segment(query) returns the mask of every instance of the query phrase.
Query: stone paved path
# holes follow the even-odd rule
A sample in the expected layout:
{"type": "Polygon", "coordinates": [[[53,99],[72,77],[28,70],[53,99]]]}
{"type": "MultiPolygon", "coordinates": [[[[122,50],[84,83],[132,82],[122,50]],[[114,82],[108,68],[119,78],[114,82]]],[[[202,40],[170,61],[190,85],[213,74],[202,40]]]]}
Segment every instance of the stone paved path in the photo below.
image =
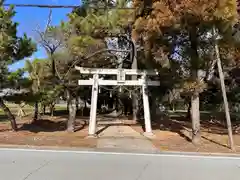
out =
{"type": "Polygon", "coordinates": [[[113,125],[109,126],[101,126],[97,128],[101,131],[103,127],[103,131],[99,134],[99,136],[97,144],[97,148],[114,148],[124,150],[135,150],[151,152],[156,152],[158,151],[156,147],[145,137],[131,128],[130,126],[120,125],[113,125]]]}

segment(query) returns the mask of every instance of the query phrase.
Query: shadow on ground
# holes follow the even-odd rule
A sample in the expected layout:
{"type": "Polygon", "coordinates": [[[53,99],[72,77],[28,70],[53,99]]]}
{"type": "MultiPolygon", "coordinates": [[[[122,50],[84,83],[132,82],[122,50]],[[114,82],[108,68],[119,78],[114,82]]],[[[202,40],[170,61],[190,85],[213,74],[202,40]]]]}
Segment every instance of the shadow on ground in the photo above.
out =
{"type": "MultiPolygon", "coordinates": [[[[163,115],[165,116],[158,117],[152,122],[152,126],[153,130],[170,131],[178,134],[183,138],[188,141],[191,142],[191,123],[190,119],[183,115],[176,116],[172,117],[167,116],[169,115],[163,115]]],[[[218,116],[201,115],[201,130],[202,134],[207,134],[205,133],[216,135],[227,135],[228,133],[227,126],[225,120],[224,115],[218,116]]],[[[235,135],[240,134],[240,124],[238,120],[233,118],[232,117],[233,134],[235,135]]],[[[225,147],[227,147],[227,146],[210,138],[211,137],[206,137],[205,135],[201,135],[203,139],[215,144],[225,147]]],[[[143,127],[144,129],[144,124],[143,127]]]]}
{"type": "Polygon", "coordinates": [[[0,115],[0,122],[4,122],[7,121],[7,116],[3,115],[0,115]]]}
{"type": "MultiPolygon", "coordinates": [[[[49,132],[62,131],[66,131],[67,129],[67,122],[66,120],[56,121],[51,120],[47,119],[41,119],[35,122],[29,123],[25,123],[20,126],[19,131],[27,131],[35,133],[44,132],[49,132]]],[[[76,120],[75,125],[75,132],[84,129],[84,128],[87,124],[88,123],[84,120],[76,120]]]]}
{"type": "MultiPolygon", "coordinates": [[[[87,117],[88,117],[90,113],[90,109],[88,108],[84,109],[80,110],[82,109],[80,109],[77,111],[76,116],[87,117]]],[[[61,116],[59,117],[63,116],[64,116],[64,117],[69,115],[69,113],[67,109],[65,110],[57,110],[53,112],[53,116],[57,116],[55,117],[61,116]]],[[[50,115],[50,113],[45,113],[45,115],[50,115]]]]}
{"type": "MultiPolygon", "coordinates": [[[[19,131],[27,131],[35,133],[44,132],[67,131],[67,120],[69,115],[68,110],[57,110],[56,112],[55,110],[52,117],[50,113],[46,113],[41,115],[43,118],[31,123],[28,123],[32,121],[30,119],[28,122],[21,125],[19,125],[19,131]]],[[[87,125],[89,117],[87,115],[89,110],[85,110],[87,111],[85,112],[78,110],[76,116],[75,128],[74,132],[82,130],[87,125]],[[82,116],[85,115],[87,116],[82,116]]]]}

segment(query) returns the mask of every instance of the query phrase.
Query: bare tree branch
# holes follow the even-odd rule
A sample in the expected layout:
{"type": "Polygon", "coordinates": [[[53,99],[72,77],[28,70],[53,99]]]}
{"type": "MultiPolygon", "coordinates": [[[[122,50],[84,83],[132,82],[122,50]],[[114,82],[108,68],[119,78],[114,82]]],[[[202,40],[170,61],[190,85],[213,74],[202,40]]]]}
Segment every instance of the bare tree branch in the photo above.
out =
{"type": "Polygon", "coordinates": [[[130,52],[129,50],[125,50],[113,49],[103,49],[98,51],[97,51],[93,53],[82,59],[78,60],[77,60],[74,62],[72,64],[66,74],[65,74],[63,79],[62,79],[63,81],[65,77],[70,73],[71,69],[73,69],[77,64],[83,60],[87,60],[93,57],[98,54],[100,54],[106,52],[113,52],[111,51],[118,52],[130,52]]]}
{"type": "Polygon", "coordinates": [[[46,33],[44,33],[45,35],[48,30],[51,24],[52,20],[52,9],[50,9],[47,21],[46,25],[45,30],[44,32],[46,33]]]}

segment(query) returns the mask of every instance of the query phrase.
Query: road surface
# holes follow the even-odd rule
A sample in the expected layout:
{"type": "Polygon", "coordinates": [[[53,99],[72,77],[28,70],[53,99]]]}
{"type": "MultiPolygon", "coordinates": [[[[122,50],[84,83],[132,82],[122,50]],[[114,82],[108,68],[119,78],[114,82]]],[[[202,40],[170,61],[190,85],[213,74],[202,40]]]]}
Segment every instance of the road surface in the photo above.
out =
{"type": "Polygon", "coordinates": [[[0,179],[3,180],[240,180],[240,158],[236,157],[212,157],[192,155],[170,154],[136,154],[130,153],[126,154],[122,153],[95,152],[79,151],[55,151],[51,150],[47,151],[32,150],[0,149],[0,179]]]}

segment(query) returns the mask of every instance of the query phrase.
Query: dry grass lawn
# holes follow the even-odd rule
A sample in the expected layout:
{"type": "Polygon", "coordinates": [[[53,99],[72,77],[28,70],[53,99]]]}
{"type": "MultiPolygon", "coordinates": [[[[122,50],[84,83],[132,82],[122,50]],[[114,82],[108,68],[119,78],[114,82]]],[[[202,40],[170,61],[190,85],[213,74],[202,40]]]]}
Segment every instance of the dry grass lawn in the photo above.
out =
{"type": "Polygon", "coordinates": [[[12,132],[10,128],[10,124],[7,122],[0,122],[0,145],[18,145],[39,146],[43,146],[66,147],[77,147],[96,148],[96,139],[87,139],[88,128],[84,119],[78,119],[76,125],[78,129],[73,133],[69,133],[65,131],[65,124],[66,118],[63,117],[51,118],[47,116],[41,120],[37,123],[33,124],[30,123],[30,118],[32,117],[27,117],[20,121],[18,121],[18,125],[19,131],[17,132],[12,132]]]}

